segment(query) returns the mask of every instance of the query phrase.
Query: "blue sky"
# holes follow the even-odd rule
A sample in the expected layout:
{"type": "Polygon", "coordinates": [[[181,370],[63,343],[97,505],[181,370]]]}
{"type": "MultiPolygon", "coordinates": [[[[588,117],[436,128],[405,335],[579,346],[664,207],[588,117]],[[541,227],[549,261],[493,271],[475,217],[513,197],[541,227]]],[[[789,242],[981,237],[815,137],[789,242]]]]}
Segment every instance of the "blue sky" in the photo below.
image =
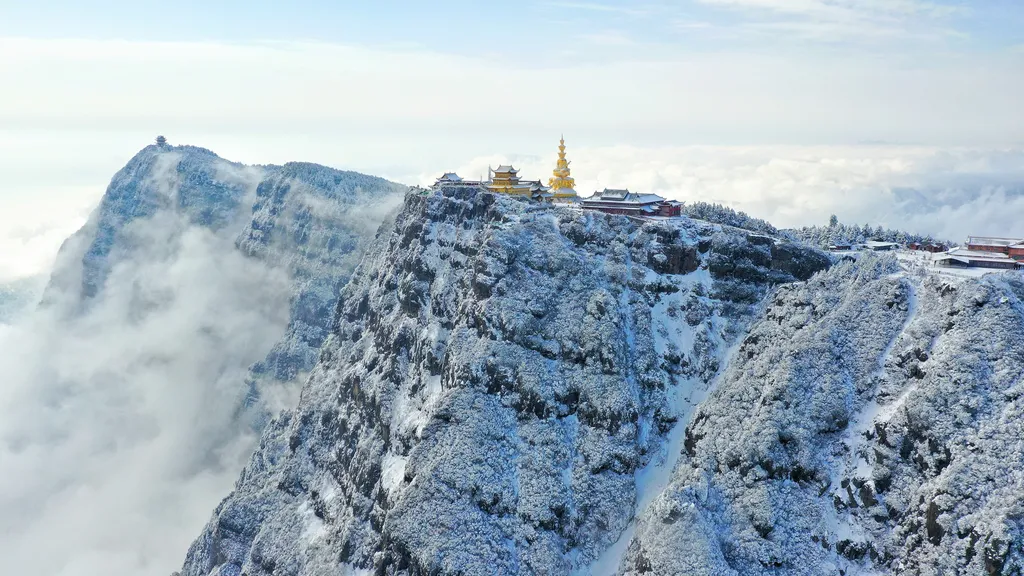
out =
{"type": "Polygon", "coordinates": [[[297,0],[291,2],[182,0],[174,2],[114,0],[51,0],[35,2],[0,0],[0,36],[44,38],[88,38],[157,41],[225,41],[236,42],[305,40],[384,47],[415,47],[449,53],[472,55],[487,54],[544,66],[541,56],[573,59],[664,58],[688,52],[746,50],[762,51],[801,50],[812,44],[819,50],[870,52],[905,55],[941,51],[999,51],[1024,46],[1024,3],[1017,0],[680,0],[672,2],[492,1],[441,0],[434,2],[383,0],[372,2],[297,0]]]}

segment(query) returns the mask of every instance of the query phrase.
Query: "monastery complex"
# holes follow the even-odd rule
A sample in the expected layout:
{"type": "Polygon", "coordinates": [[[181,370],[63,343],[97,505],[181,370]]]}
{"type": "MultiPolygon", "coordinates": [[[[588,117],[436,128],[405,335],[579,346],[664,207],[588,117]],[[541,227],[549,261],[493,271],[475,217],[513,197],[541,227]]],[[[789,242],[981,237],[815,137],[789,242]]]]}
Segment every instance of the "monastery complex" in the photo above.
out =
{"type": "MultiPolygon", "coordinates": [[[[433,189],[438,190],[449,187],[473,187],[532,200],[567,205],[582,209],[641,218],[665,218],[680,217],[683,203],[663,198],[656,194],[636,193],[626,189],[605,189],[588,197],[579,197],[566,154],[564,136],[559,143],[556,165],[546,185],[541,180],[526,180],[521,178],[517,169],[508,164],[488,169],[488,179],[476,181],[464,180],[453,172],[446,173],[436,180],[433,189]]],[[[964,247],[951,247],[935,243],[927,244],[911,243],[905,246],[880,239],[868,240],[860,244],[840,244],[829,246],[829,251],[838,256],[863,251],[897,251],[904,250],[930,253],[930,260],[934,266],[949,268],[977,268],[1003,270],[1024,269],[1024,238],[996,238],[971,236],[964,247]]]]}
{"type": "Polygon", "coordinates": [[[519,171],[509,164],[488,169],[488,179],[483,181],[465,180],[453,172],[447,172],[437,179],[432,189],[436,190],[447,187],[478,187],[492,192],[528,198],[533,200],[576,205],[582,208],[617,214],[636,216],[680,216],[682,203],[667,200],[655,194],[638,194],[625,190],[605,190],[586,198],[580,197],[575,189],[575,180],[571,175],[570,162],[567,158],[564,136],[558,146],[558,158],[551,177],[545,186],[540,180],[524,180],[519,175],[519,171]]]}

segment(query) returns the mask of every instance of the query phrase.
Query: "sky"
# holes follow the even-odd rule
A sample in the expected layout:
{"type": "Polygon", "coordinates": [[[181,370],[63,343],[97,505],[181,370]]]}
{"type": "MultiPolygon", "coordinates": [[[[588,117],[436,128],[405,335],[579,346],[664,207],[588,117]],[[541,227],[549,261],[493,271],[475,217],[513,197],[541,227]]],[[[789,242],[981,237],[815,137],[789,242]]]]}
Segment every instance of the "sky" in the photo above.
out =
{"type": "MultiPolygon", "coordinates": [[[[808,157],[854,161],[864,155],[913,164],[922,146],[940,156],[952,150],[1016,151],[1024,145],[1024,119],[1018,100],[1024,89],[1024,5],[1014,0],[691,0],[642,2],[530,1],[348,2],[305,0],[295,2],[67,0],[28,3],[0,0],[0,76],[7,88],[0,95],[0,281],[44,274],[61,240],[83,223],[113,173],[158,133],[173,142],[201,145],[235,161],[270,164],[302,159],[375,174],[408,183],[422,183],[455,166],[478,169],[484,159],[553,158],[556,136],[565,133],[578,180],[588,186],[623,185],[655,164],[693,168],[693,156],[720,167],[736,157],[736,148],[759,146],[761,162],[808,157]],[[850,146],[889,147],[887,153],[851,151],[850,146]],[[694,147],[718,146],[721,154],[690,153],[694,147]],[[580,171],[590,158],[603,161],[598,171],[580,171]],[[614,151],[629,148],[629,163],[614,151]]],[[[821,221],[821,196],[836,193],[827,186],[803,186],[788,207],[770,207],[736,194],[724,172],[720,184],[685,190],[692,178],[672,178],[667,171],[657,191],[681,199],[718,201],[788,226],[821,221]]],[[[885,206],[863,207],[846,215],[850,220],[886,216],[885,206]]]]}

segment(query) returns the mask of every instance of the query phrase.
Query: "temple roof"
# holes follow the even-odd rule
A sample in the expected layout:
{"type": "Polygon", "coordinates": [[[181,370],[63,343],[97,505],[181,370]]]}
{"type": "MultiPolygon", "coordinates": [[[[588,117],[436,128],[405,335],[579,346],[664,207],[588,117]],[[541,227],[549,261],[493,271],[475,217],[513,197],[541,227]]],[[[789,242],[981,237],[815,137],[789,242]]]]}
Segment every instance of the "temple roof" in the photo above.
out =
{"type": "Polygon", "coordinates": [[[611,202],[616,204],[629,205],[638,205],[657,204],[667,201],[658,194],[637,194],[625,189],[605,189],[604,191],[596,193],[592,196],[584,200],[587,202],[611,202]]]}
{"type": "Polygon", "coordinates": [[[493,172],[498,173],[518,173],[518,170],[510,165],[501,165],[494,169],[493,168],[493,172]]]}
{"type": "Polygon", "coordinates": [[[998,263],[1009,263],[1015,260],[1004,254],[985,251],[974,251],[961,248],[955,248],[946,252],[939,254],[936,258],[941,260],[947,258],[954,259],[966,263],[970,261],[974,261],[998,263]]]}
{"type": "Polygon", "coordinates": [[[968,239],[968,244],[977,245],[983,245],[997,247],[1004,247],[1022,243],[1024,243],[1024,239],[1016,238],[986,237],[970,236],[968,239]]]}
{"type": "Polygon", "coordinates": [[[629,195],[630,191],[627,189],[609,189],[607,188],[600,192],[595,195],[599,198],[606,199],[623,199],[629,195]]]}

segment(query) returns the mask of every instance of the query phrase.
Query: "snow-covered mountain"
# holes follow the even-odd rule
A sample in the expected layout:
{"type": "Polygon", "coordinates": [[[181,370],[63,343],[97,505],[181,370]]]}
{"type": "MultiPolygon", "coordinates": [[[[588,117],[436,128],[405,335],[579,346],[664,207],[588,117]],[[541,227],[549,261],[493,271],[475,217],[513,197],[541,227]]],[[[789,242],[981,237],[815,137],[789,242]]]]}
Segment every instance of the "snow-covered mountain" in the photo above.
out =
{"type": "Polygon", "coordinates": [[[76,313],[87,310],[91,301],[100,295],[113,269],[122,263],[151,260],[155,256],[166,261],[181,257],[182,239],[191,230],[200,229],[225,248],[230,242],[241,254],[283,275],[289,306],[287,330],[263,360],[253,365],[248,381],[248,405],[256,405],[266,382],[293,383],[314,365],[318,349],[326,337],[337,297],[359,260],[366,245],[387,213],[398,206],[407,187],[378,178],[307,163],[290,163],[283,166],[247,166],[223,160],[207,149],[189,146],[152,145],[142,150],[114,177],[100,205],[86,225],[63,246],[44,296],[44,305],[76,313]]]}
{"type": "Polygon", "coordinates": [[[1024,430],[1021,415],[1024,380],[1024,281],[1019,273],[959,280],[903,270],[891,256],[832,265],[821,252],[774,237],[694,220],[638,223],[625,218],[535,205],[485,193],[447,190],[442,193],[410,194],[395,221],[386,223],[340,299],[334,328],[296,408],[273,421],[236,485],[189,551],[181,576],[365,574],[1019,574],[1024,567],[1024,430]]]}
{"type": "Polygon", "coordinates": [[[189,552],[182,575],[330,574],[346,569],[391,574],[560,574],[616,566],[635,528],[633,520],[665,486],[681,452],[690,415],[708,392],[731,346],[744,335],[771,286],[807,279],[830,264],[824,253],[770,237],[690,220],[639,224],[626,218],[537,205],[487,193],[454,189],[438,193],[411,193],[393,224],[387,223],[341,296],[333,331],[295,409],[271,423],[236,486],[189,552]]]}
{"type": "Polygon", "coordinates": [[[181,576],[325,575],[660,574],[1020,574],[1024,569],[1024,279],[1019,272],[956,280],[902,267],[889,255],[836,263],[818,249],[791,240],[768,223],[705,206],[691,218],[644,222],[463,189],[425,191],[315,165],[245,166],[225,161],[206,149],[148,146],[115,176],[100,207],[62,249],[38,312],[0,335],[0,556],[12,574],[167,574],[188,547],[181,576]]]}
{"type": "Polygon", "coordinates": [[[250,454],[262,426],[283,407],[292,407],[330,327],[337,298],[382,219],[400,203],[407,188],[378,178],[307,164],[251,167],[229,162],[202,148],[163,145],[144,148],[115,177],[87,224],[63,245],[38,311],[0,333],[0,533],[0,552],[10,573],[69,574],[167,574],[175,565],[209,511],[228,490],[250,454]]]}
{"type": "Polygon", "coordinates": [[[781,287],[735,352],[714,393],[701,405],[686,433],[685,452],[669,486],[645,513],[621,569],[625,574],[1020,574],[1024,565],[1024,280],[1019,273],[954,282],[933,276],[907,277],[892,259],[867,258],[857,264],[843,263],[805,283],[781,287]]]}

